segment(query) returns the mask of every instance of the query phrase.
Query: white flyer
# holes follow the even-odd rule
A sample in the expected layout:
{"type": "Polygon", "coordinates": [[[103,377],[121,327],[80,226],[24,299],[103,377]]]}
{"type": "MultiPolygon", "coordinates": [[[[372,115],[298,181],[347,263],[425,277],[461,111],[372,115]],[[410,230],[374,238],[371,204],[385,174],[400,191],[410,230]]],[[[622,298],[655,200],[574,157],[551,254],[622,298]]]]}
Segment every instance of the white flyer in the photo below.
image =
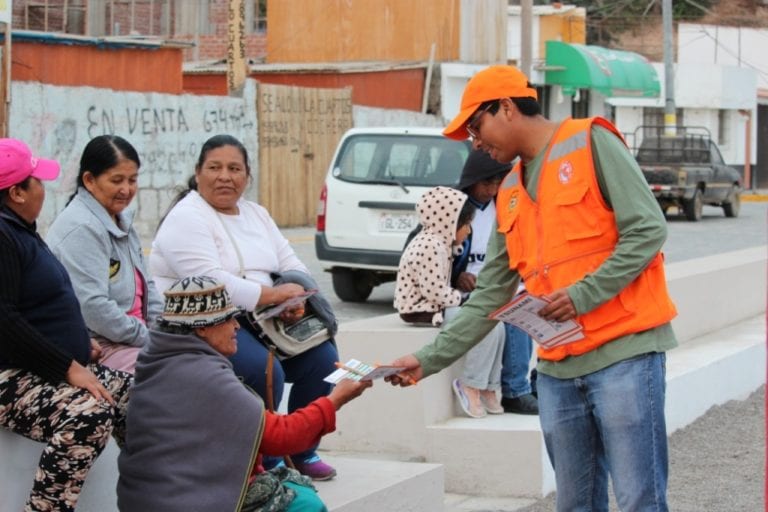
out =
{"type": "Polygon", "coordinates": [[[405,367],[397,367],[382,365],[369,365],[355,359],[351,359],[344,363],[335,363],[338,369],[324,378],[324,381],[334,384],[345,378],[357,381],[361,381],[380,379],[388,376],[397,374],[405,370],[405,367]]]}
{"type": "Polygon", "coordinates": [[[526,331],[539,344],[546,348],[550,348],[584,338],[581,325],[572,320],[561,322],[548,321],[539,316],[538,312],[549,303],[545,299],[526,293],[517,296],[511,301],[488,316],[490,318],[514,325],[526,331]]]}

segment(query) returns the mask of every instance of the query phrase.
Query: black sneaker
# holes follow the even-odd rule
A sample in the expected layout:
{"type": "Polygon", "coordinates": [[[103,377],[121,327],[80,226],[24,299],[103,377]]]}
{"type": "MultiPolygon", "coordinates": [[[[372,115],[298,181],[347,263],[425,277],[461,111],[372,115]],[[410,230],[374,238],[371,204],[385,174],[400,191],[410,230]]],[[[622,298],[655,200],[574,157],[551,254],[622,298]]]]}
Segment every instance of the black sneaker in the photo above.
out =
{"type": "Polygon", "coordinates": [[[501,399],[501,403],[506,413],[511,413],[529,415],[538,415],[539,411],[537,398],[535,398],[531,393],[513,398],[504,397],[501,399]]]}

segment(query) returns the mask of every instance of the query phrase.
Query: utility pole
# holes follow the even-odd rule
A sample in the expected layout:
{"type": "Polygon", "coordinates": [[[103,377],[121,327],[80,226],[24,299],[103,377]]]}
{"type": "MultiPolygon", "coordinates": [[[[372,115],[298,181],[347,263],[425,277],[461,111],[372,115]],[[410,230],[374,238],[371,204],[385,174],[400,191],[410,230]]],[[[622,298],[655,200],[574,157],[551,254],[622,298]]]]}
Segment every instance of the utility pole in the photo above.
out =
{"type": "Polygon", "coordinates": [[[675,135],[677,122],[676,117],[676,109],[674,97],[674,54],[672,36],[673,38],[672,0],[662,0],[663,32],[663,45],[665,80],[665,96],[664,119],[664,135],[675,135]]]}
{"type": "Polygon", "coordinates": [[[530,79],[532,68],[532,46],[533,0],[521,0],[521,16],[520,20],[521,34],[521,50],[519,66],[520,70],[530,79]]]}

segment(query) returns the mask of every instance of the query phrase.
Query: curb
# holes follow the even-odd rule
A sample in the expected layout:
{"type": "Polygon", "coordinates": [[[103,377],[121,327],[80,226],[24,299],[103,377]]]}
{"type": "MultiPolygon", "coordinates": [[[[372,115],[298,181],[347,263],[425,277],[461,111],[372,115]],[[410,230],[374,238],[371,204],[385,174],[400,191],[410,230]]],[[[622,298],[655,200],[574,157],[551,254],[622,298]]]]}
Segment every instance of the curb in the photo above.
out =
{"type": "Polygon", "coordinates": [[[742,194],[741,197],[742,202],[768,202],[768,194],[742,194]]]}

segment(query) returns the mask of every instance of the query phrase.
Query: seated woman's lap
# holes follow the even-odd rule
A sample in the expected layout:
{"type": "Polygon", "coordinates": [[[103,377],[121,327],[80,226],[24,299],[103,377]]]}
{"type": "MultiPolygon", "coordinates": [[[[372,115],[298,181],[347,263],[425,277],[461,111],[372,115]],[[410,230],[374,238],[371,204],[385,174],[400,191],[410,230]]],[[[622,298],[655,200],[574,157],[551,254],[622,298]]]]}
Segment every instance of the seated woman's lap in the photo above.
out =
{"type": "MultiPolygon", "coordinates": [[[[292,411],[307,405],[318,397],[327,395],[331,389],[331,385],[323,381],[323,378],[335,370],[335,363],[339,358],[334,344],[330,340],[292,358],[281,361],[275,358],[273,366],[273,375],[272,380],[274,404],[276,408],[282,399],[285,381],[293,384],[287,410],[292,411]]],[[[248,328],[241,328],[237,334],[238,352],[230,357],[235,372],[244,382],[261,396],[266,398],[266,368],[269,351],[248,328]]]]}
{"type": "MultiPolygon", "coordinates": [[[[72,386],[66,383],[52,384],[32,373],[16,369],[0,370],[0,424],[17,433],[36,441],[45,442],[53,440],[55,444],[65,446],[62,450],[66,453],[66,446],[91,446],[96,448],[94,455],[98,455],[106,442],[110,433],[114,433],[121,444],[124,437],[125,411],[133,376],[98,365],[88,365],[90,369],[111,394],[115,402],[115,407],[94,398],[88,390],[72,386]]],[[[64,473],[67,468],[60,468],[64,473]]]]}
{"type": "MultiPolygon", "coordinates": [[[[266,373],[268,352],[267,348],[246,328],[241,328],[237,333],[237,352],[229,358],[233,365],[235,374],[242,379],[244,383],[250,387],[266,401],[267,389],[266,373]]],[[[283,369],[278,360],[274,359],[272,382],[274,406],[277,407],[282,399],[285,376],[283,369]]]]}
{"type": "Polygon", "coordinates": [[[329,340],[303,353],[282,361],[281,362],[287,381],[293,384],[288,403],[288,411],[290,412],[305,406],[320,397],[328,395],[332,389],[332,385],[322,380],[336,369],[335,364],[338,360],[338,353],[334,344],[329,340]]]}

